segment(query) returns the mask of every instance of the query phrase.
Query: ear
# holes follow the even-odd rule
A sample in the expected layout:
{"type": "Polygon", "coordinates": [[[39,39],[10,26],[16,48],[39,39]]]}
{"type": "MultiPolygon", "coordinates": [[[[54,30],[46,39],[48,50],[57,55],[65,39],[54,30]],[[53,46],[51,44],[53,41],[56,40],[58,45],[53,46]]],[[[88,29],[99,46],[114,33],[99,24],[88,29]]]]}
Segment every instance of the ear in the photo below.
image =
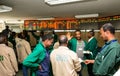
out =
{"type": "Polygon", "coordinates": [[[106,36],[110,34],[109,30],[108,32],[107,30],[105,33],[106,36]]]}

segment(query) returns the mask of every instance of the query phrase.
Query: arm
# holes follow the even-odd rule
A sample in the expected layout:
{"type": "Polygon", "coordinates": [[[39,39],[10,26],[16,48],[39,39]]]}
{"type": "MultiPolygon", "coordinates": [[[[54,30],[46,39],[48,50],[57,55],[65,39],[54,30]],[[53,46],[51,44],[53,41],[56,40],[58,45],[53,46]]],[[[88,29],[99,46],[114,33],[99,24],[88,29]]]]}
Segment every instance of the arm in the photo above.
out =
{"type": "Polygon", "coordinates": [[[16,47],[16,49],[18,57],[18,62],[20,62],[21,64],[22,60],[21,55],[22,57],[21,52],[26,50],[24,48],[21,44],[17,44],[16,47]]]}
{"type": "Polygon", "coordinates": [[[24,45],[26,50],[25,50],[28,56],[31,52],[31,48],[29,42],[26,41],[26,44],[24,45]]]}
{"type": "Polygon", "coordinates": [[[84,62],[85,64],[89,64],[92,63],[92,64],[96,61],[94,60],[85,60],[84,62]]]}
{"type": "MultiPolygon", "coordinates": [[[[111,70],[115,68],[114,67],[116,63],[117,57],[116,57],[118,53],[119,55],[119,50],[120,48],[118,48],[114,47],[114,48],[109,49],[107,53],[102,59],[102,61],[97,70],[96,74],[99,75],[108,75],[106,74],[110,73],[111,70]]],[[[97,62],[97,61],[96,60],[96,62],[97,62]]]]}
{"type": "Polygon", "coordinates": [[[13,49],[10,49],[9,52],[9,57],[11,58],[9,58],[11,62],[11,64],[15,72],[19,71],[18,70],[18,67],[16,57],[13,49]]]}
{"type": "Polygon", "coordinates": [[[81,65],[78,57],[76,53],[73,57],[72,55],[73,59],[73,61],[75,68],[76,72],[80,71],[81,69],[81,65]]]}
{"type": "Polygon", "coordinates": [[[30,55],[23,61],[23,65],[27,66],[28,67],[32,67],[30,68],[34,67],[32,68],[38,68],[40,64],[40,62],[44,59],[45,55],[44,49],[39,45],[41,44],[38,44],[30,55]]]}

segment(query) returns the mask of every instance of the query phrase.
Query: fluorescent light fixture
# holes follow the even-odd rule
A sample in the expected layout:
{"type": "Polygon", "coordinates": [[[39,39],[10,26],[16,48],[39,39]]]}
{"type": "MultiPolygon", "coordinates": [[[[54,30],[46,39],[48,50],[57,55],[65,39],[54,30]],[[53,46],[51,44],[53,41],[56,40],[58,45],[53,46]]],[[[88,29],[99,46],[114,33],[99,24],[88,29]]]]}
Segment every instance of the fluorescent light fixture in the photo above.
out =
{"type": "Polygon", "coordinates": [[[75,15],[75,18],[86,18],[97,17],[100,15],[98,14],[87,14],[85,15],[75,15]]]}
{"type": "Polygon", "coordinates": [[[12,11],[12,8],[4,5],[0,5],[0,12],[7,12],[12,11]]]}
{"type": "Polygon", "coordinates": [[[6,20],[5,23],[12,24],[23,24],[24,22],[24,20],[19,20],[21,21],[17,20],[6,20]]]}
{"type": "Polygon", "coordinates": [[[56,18],[54,18],[40,18],[37,20],[52,20],[56,18]]]}
{"type": "Polygon", "coordinates": [[[45,0],[46,3],[50,5],[55,5],[60,4],[69,3],[81,1],[85,1],[83,0],[45,0]]]}

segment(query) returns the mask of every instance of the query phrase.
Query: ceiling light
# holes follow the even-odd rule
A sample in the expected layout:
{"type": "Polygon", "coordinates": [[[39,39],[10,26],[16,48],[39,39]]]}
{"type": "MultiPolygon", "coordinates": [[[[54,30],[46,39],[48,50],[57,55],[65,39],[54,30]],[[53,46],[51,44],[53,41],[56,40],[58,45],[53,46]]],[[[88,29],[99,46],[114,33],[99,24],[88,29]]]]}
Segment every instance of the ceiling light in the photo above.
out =
{"type": "Polygon", "coordinates": [[[54,5],[67,3],[75,2],[82,1],[86,1],[84,0],[45,0],[46,3],[50,5],[54,5]]]}
{"type": "Polygon", "coordinates": [[[17,24],[21,23],[24,23],[24,20],[6,20],[5,23],[13,24],[14,23],[19,23],[17,24]]]}
{"type": "Polygon", "coordinates": [[[84,15],[75,15],[75,18],[86,18],[97,17],[100,15],[98,14],[86,14],[84,15]]]}
{"type": "Polygon", "coordinates": [[[37,20],[52,20],[56,18],[54,18],[50,17],[52,18],[40,18],[37,20]]]}
{"type": "Polygon", "coordinates": [[[0,5],[0,12],[7,12],[12,11],[12,8],[4,5],[0,5]]]}

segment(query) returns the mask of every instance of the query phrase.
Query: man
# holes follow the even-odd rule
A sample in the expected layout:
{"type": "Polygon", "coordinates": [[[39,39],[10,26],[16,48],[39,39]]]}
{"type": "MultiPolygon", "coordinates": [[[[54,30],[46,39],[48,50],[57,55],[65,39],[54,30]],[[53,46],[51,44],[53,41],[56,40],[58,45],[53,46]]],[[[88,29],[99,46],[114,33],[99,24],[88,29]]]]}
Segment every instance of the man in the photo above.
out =
{"type": "MultiPolygon", "coordinates": [[[[15,38],[15,41],[16,41],[16,50],[17,50],[18,60],[19,63],[21,65],[24,59],[31,53],[31,48],[30,45],[28,41],[26,41],[24,38],[25,38],[23,35],[21,35],[22,33],[18,34],[18,37],[15,38]],[[20,37],[18,38],[18,37],[20,37]]],[[[28,76],[28,68],[22,65],[22,70],[23,70],[23,76],[28,76]]]]}
{"type": "Polygon", "coordinates": [[[31,68],[32,76],[49,76],[49,67],[50,63],[49,52],[46,48],[50,46],[51,44],[52,46],[53,40],[53,36],[51,34],[47,34],[42,37],[42,42],[39,42],[36,46],[31,54],[23,61],[23,65],[24,65],[31,68]]]}
{"type": "Polygon", "coordinates": [[[18,73],[18,67],[17,62],[13,49],[7,46],[5,45],[7,44],[5,44],[7,40],[5,34],[4,36],[1,32],[0,35],[0,76],[15,76],[16,74],[17,71],[18,73]]]}
{"type": "Polygon", "coordinates": [[[84,48],[86,44],[85,41],[84,42],[81,38],[81,31],[80,30],[76,30],[75,33],[75,38],[71,36],[71,34],[72,33],[67,33],[68,40],[69,39],[68,43],[68,47],[75,52],[76,52],[79,58],[83,59],[83,54],[84,48]],[[68,34],[70,35],[68,38],[68,34]],[[71,38],[70,39],[70,37],[71,37],[71,38]]]}
{"type": "Polygon", "coordinates": [[[58,36],[53,29],[52,33],[54,38],[54,42],[55,44],[58,40],[58,36]]]}
{"type": "Polygon", "coordinates": [[[56,49],[53,50],[50,55],[51,65],[52,63],[53,75],[56,76],[77,76],[77,72],[80,71],[81,67],[80,62],[76,53],[72,51],[67,48],[67,41],[68,41],[66,36],[65,35],[61,35],[59,38],[59,42],[60,46],[56,49]]]}
{"type": "Polygon", "coordinates": [[[115,34],[114,36],[115,32],[115,28],[111,25],[113,24],[107,23],[103,25],[100,30],[101,36],[103,39],[104,40],[106,41],[105,45],[103,46],[101,50],[96,57],[95,60],[86,60],[85,62],[86,64],[93,63],[94,63],[93,68],[93,73],[97,76],[113,76],[114,73],[118,70],[120,62],[120,45],[116,39],[115,38],[115,34]]]}
{"type": "Polygon", "coordinates": [[[8,39],[8,37],[12,31],[10,30],[8,24],[5,29],[2,31],[6,36],[8,39]]]}
{"type": "MultiPolygon", "coordinates": [[[[85,45],[86,47],[86,42],[81,39],[81,31],[80,30],[76,30],[75,33],[75,38],[71,36],[68,37],[67,35],[68,39],[69,39],[68,43],[68,47],[72,50],[77,53],[78,57],[83,60],[84,58],[84,54],[83,53],[85,45]],[[71,37],[71,38],[70,39],[70,37],[71,37]]],[[[81,72],[80,71],[79,76],[82,76],[81,72]]],[[[83,68],[84,65],[83,62],[82,64],[81,62],[83,68]]],[[[70,35],[71,35],[71,34],[70,33],[70,35]]]]}
{"type": "MultiPolygon", "coordinates": [[[[97,41],[95,37],[94,36],[95,32],[94,34],[94,30],[92,30],[88,32],[87,35],[89,39],[87,45],[86,44],[84,54],[86,58],[87,59],[95,59],[95,58],[97,54],[97,41]]],[[[88,72],[89,76],[94,76],[93,71],[92,73],[93,64],[89,64],[87,65],[88,69],[88,72]]]]}

